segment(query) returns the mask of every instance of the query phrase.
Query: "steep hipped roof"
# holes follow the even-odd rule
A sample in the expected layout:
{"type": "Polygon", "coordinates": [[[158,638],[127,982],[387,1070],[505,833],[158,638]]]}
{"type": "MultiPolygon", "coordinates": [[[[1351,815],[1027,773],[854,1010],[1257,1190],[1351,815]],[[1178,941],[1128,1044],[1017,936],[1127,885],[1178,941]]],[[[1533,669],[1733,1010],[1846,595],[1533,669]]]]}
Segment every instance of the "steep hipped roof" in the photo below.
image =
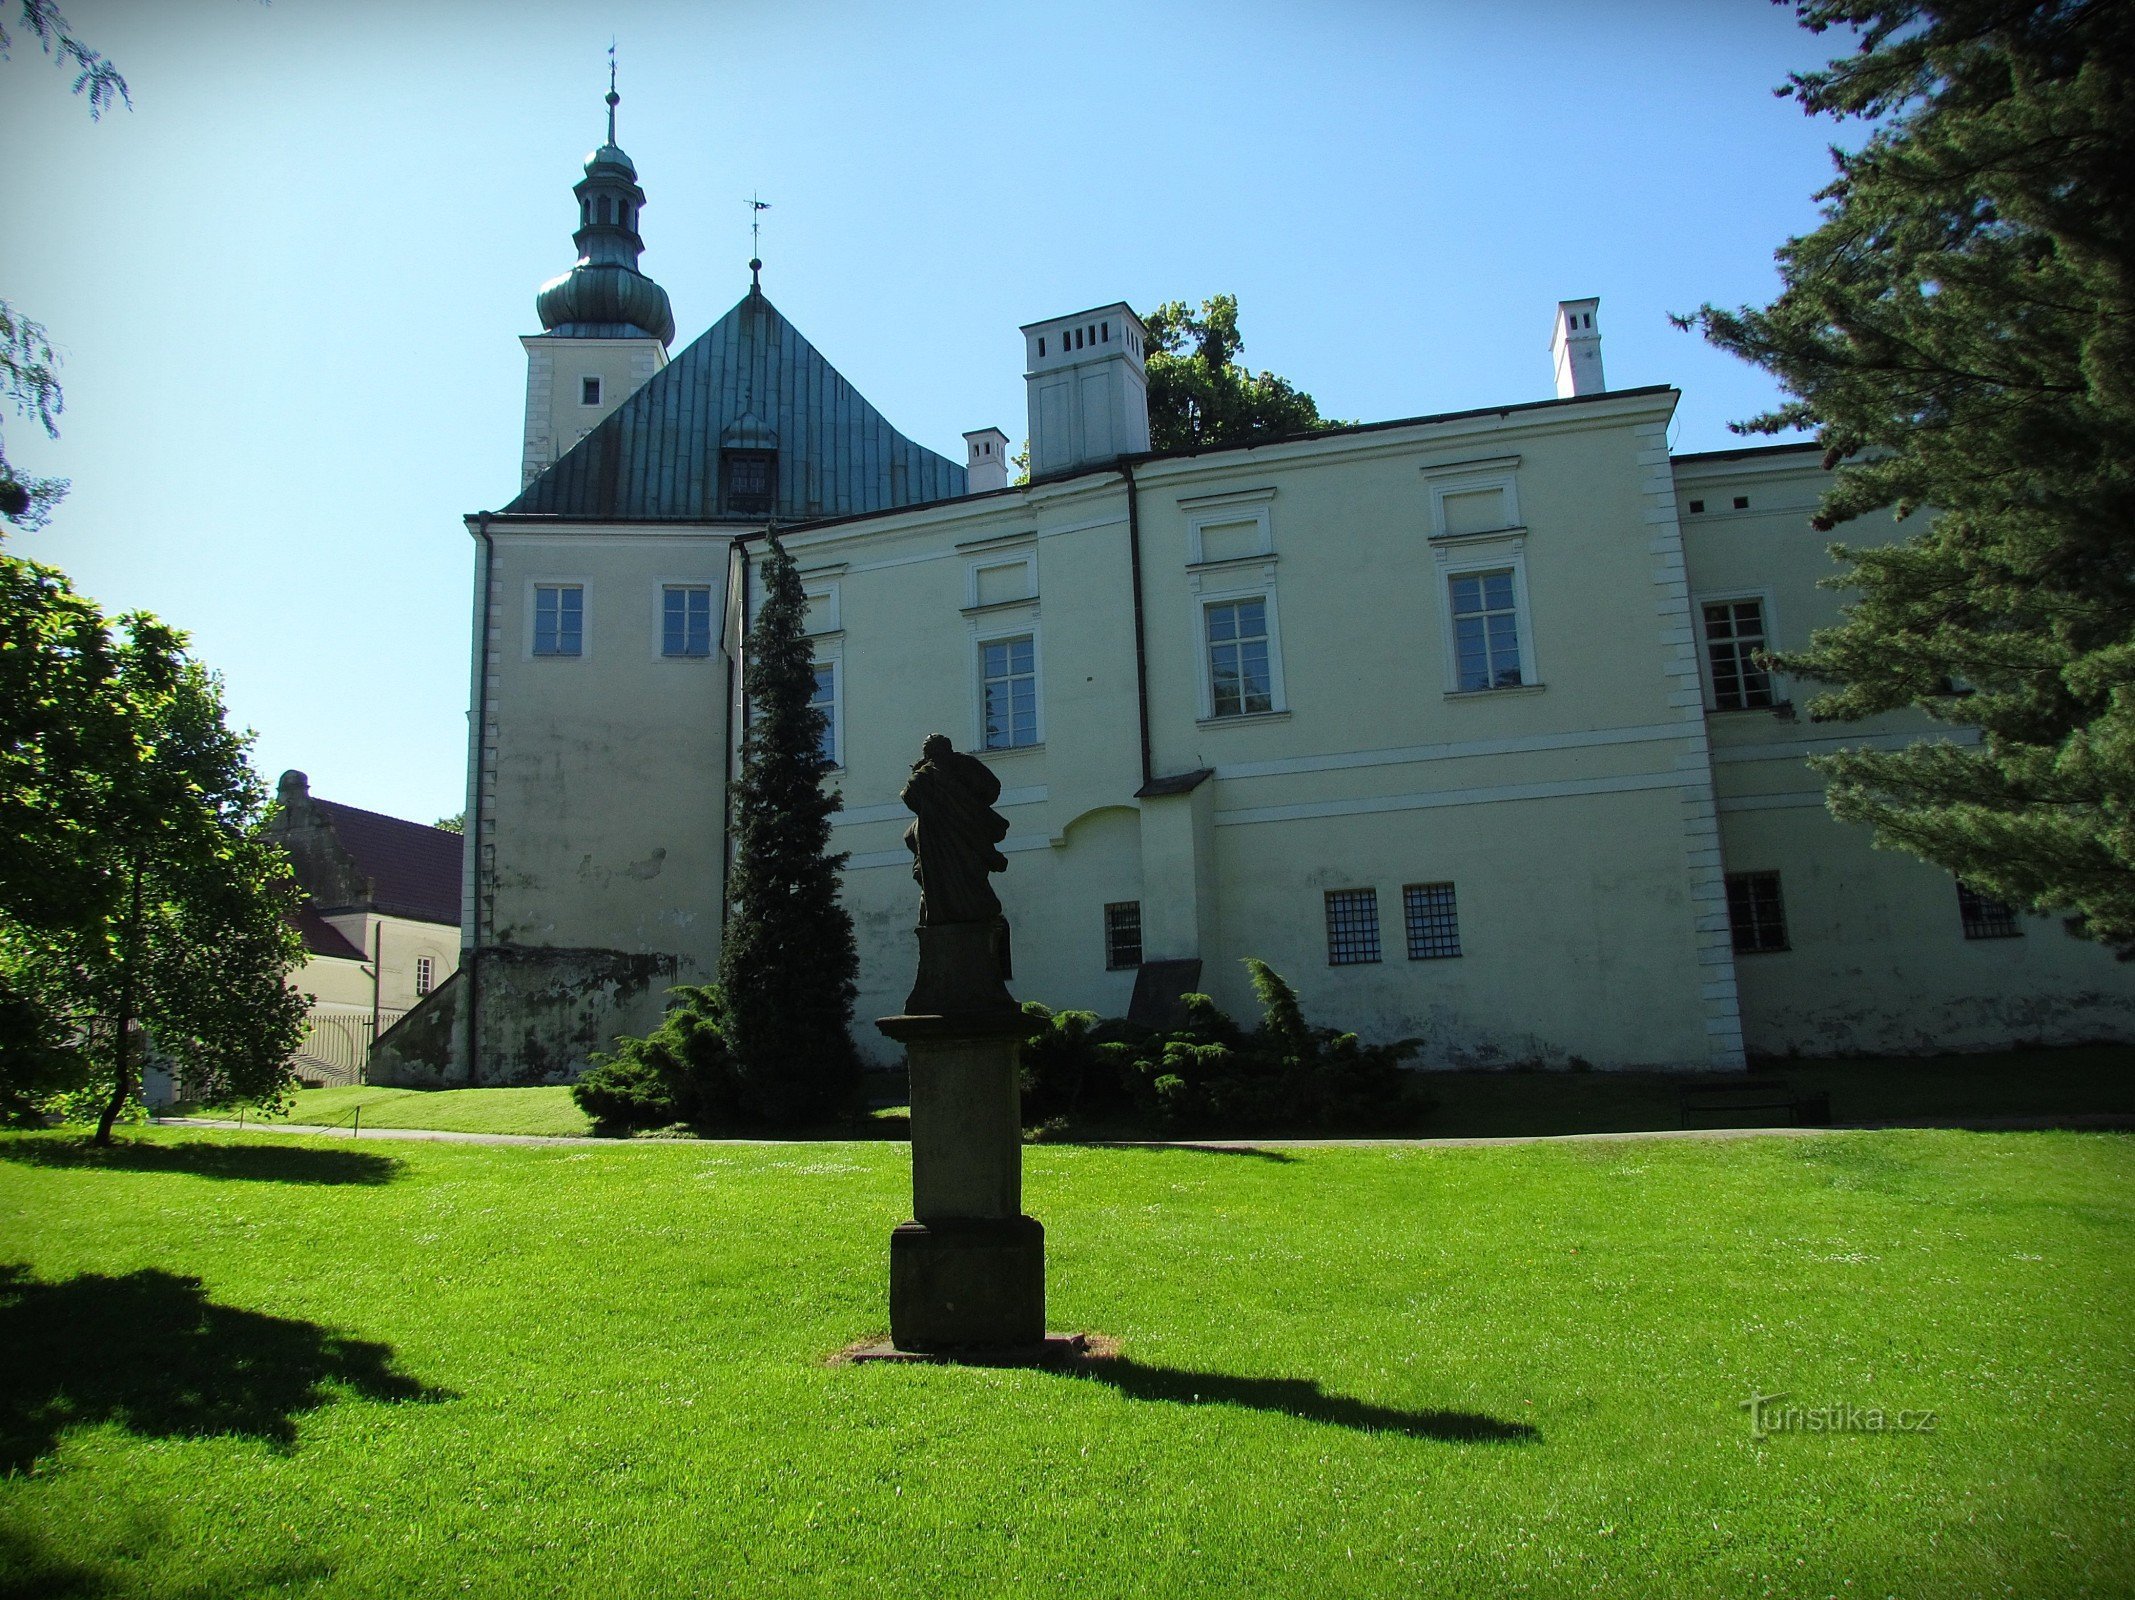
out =
{"type": "Polygon", "coordinates": [[[365,953],[323,918],[313,905],[306,903],[297,907],[290,915],[290,920],[302,936],[307,955],[359,961],[366,959],[365,953]]]}
{"type": "Polygon", "coordinates": [[[778,469],[773,513],[781,522],[853,515],[959,496],[966,492],[966,469],[902,436],[794,329],[759,291],[754,290],[527,487],[505,511],[589,520],[764,521],[763,515],[721,512],[719,473],[722,448],[776,449],[778,469]]]}
{"type": "Polygon", "coordinates": [[[330,801],[313,799],[312,804],[325,816],[334,836],[369,882],[371,906],[381,913],[449,924],[460,922],[463,835],[330,801]]]}

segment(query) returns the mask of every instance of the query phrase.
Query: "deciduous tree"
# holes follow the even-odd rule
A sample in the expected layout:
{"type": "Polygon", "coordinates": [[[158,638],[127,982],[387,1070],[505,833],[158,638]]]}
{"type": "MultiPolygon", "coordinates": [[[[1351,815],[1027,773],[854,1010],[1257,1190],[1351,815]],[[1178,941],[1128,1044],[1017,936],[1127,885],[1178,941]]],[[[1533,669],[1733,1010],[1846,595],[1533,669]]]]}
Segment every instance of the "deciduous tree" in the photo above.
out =
{"type": "Polygon", "coordinates": [[[1854,719],[1911,706],[1964,733],[1896,750],[1854,749],[1822,759],[1832,812],[2020,907],[2065,912],[2087,936],[2135,950],[2135,181],[2135,7],[2109,0],[1800,0],[1796,11],[1812,31],[1853,30],[1859,48],[1782,88],[1808,111],[1859,125],[1858,149],[1837,151],[1820,227],[1779,250],[1783,292],[1765,308],[1704,308],[1692,319],[1711,341],[1773,372],[1789,398],[1742,431],[1814,430],[1834,475],[1817,520],[1820,527],[1934,507],[1929,531],[1901,544],[1833,547],[1853,598],[1841,623],[1777,664],[1830,686],[1809,707],[1818,718],[1854,719]]]}
{"type": "Polygon", "coordinates": [[[1219,295],[1203,302],[1198,315],[1182,301],[1165,302],[1145,319],[1148,341],[1145,359],[1152,447],[1159,451],[1241,443],[1341,425],[1320,415],[1313,399],[1270,371],[1253,372],[1236,361],[1243,348],[1236,296],[1219,295]]]}
{"type": "Polygon", "coordinates": [[[765,1123],[789,1128],[849,1113],[857,1095],[859,1063],[848,1031],[856,988],[857,954],[851,917],[839,899],[838,874],[846,857],[830,851],[830,819],[843,802],[823,781],[833,765],[825,747],[828,719],[813,702],[816,674],[806,631],[806,599],[792,560],[773,536],[763,568],[764,594],[746,641],[745,692],[748,710],[740,771],[731,793],[734,864],[720,960],[721,1021],[742,1112],[765,1123]]]}

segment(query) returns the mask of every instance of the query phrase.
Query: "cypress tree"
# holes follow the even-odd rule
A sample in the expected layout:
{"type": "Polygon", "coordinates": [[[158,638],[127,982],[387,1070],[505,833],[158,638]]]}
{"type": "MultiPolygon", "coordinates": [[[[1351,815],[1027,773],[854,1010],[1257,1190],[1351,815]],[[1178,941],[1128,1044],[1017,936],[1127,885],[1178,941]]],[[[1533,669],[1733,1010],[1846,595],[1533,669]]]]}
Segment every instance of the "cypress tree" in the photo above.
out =
{"type": "Polygon", "coordinates": [[[846,855],[829,851],[830,819],[843,802],[823,781],[833,765],[826,751],[827,715],[812,703],[816,675],[805,629],[806,601],[793,561],[774,537],[769,537],[762,602],[745,644],[747,716],[739,775],[731,790],[733,856],[730,901],[720,954],[721,1018],[742,1114],[773,1126],[793,1127],[846,1115],[857,1100],[859,1064],[849,1033],[856,984],[857,954],[851,917],[839,900],[838,876],[846,855]]]}
{"type": "Polygon", "coordinates": [[[1816,522],[1826,530],[1878,512],[1938,511],[1929,531],[1897,545],[1833,548],[1852,598],[1843,621],[1776,665],[1830,686],[1809,705],[1813,717],[1850,720],[1913,707],[1972,735],[1820,758],[1835,816],[1872,825],[1878,845],[1914,852],[2014,906],[2066,913],[2075,932],[2135,952],[2135,184],[2135,7],[2108,0],[1799,0],[1796,13],[1810,30],[1853,29],[1858,50],[1781,88],[1810,114],[1857,122],[1867,134],[1854,151],[1837,150],[1821,226],[1778,251],[1784,289],[1767,308],[1703,309],[1686,323],[1778,377],[1788,399],[1738,432],[1814,431],[1833,476],[1816,522]]]}

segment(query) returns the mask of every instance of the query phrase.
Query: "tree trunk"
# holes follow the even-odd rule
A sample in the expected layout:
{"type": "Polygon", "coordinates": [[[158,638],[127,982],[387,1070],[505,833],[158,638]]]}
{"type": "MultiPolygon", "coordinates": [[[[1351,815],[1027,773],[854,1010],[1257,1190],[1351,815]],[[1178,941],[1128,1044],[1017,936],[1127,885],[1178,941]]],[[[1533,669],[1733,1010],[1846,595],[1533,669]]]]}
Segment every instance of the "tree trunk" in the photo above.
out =
{"type": "Polygon", "coordinates": [[[142,887],[140,865],[137,856],[133,863],[128,927],[126,937],[127,952],[121,986],[116,1045],[116,1066],[113,1092],[100,1117],[95,1137],[95,1144],[106,1147],[111,1143],[113,1127],[131,1097],[133,1073],[131,1041],[136,1005],[136,977],[139,961],[139,935],[142,910],[142,887]]]}

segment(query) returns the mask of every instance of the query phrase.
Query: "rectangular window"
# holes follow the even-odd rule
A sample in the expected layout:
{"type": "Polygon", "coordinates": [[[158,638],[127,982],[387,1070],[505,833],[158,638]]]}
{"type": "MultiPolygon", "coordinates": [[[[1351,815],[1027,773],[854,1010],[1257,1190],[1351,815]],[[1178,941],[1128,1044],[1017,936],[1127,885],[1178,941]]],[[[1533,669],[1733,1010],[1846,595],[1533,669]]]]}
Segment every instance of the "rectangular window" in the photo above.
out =
{"type": "Polygon", "coordinates": [[[602,399],[602,380],[598,377],[584,377],[581,381],[581,394],[582,404],[586,406],[598,406],[602,399]]]}
{"type": "Polygon", "coordinates": [[[823,662],[814,665],[814,687],[809,704],[823,714],[818,748],[825,762],[834,767],[839,764],[836,731],[836,662],[823,662]]]}
{"type": "Polygon", "coordinates": [[[708,586],[669,585],[663,588],[662,655],[670,657],[705,657],[710,654],[711,594],[708,586]]]}
{"type": "Polygon", "coordinates": [[[731,515],[768,516],[774,511],[778,492],[777,453],[773,450],[728,449],[722,452],[723,491],[722,509],[731,515]]]}
{"type": "Polygon", "coordinates": [[[2021,937],[2023,931],[2012,907],[1976,891],[1960,880],[1956,885],[1964,936],[1967,940],[2021,937]]]}
{"type": "Polygon", "coordinates": [[[415,968],[415,991],[418,996],[426,996],[431,992],[434,982],[434,959],[427,954],[416,957],[415,968]]]}
{"type": "Polygon", "coordinates": [[[1211,716],[1222,717],[1267,712],[1273,709],[1266,599],[1252,599],[1208,604],[1205,614],[1211,693],[1211,716]]]}
{"type": "Polygon", "coordinates": [[[1325,900],[1329,965],[1376,963],[1380,961],[1378,906],[1376,889],[1327,890],[1325,900]]]}
{"type": "Polygon", "coordinates": [[[1508,568],[1454,575],[1449,579],[1455,650],[1457,688],[1463,692],[1521,685],[1522,675],[1513,572],[1508,568]]]}
{"type": "Polygon", "coordinates": [[[1706,647],[1714,704],[1716,710],[1763,709],[1775,704],[1771,677],[1755,659],[1768,645],[1760,600],[1750,598],[1707,602],[1702,607],[1706,647]]]}
{"type": "Polygon", "coordinates": [[[536,585],[533,652],[537,656],[579,656],[582,652],[583,626],[583,588],[578,585],[536,585]]]}
{"type": "Polygon", "coordinates": [[[1789,948],[1778,872],[1754,872],[1726,875],[1726,886],[1734,952],[1739,953],[1782,952],[1789,948]]]}
{"type": "Polygon", "coordinates": [[[1450,882],[1407,886],[1403,889],[1405,926],[1408,957],[1412,960],[1444,959],[1461,956],[1454,885],[1450,882]]]}
{"type": "Polygon", "coordinates": [[[981,643],[981,668],[985,749],[1018,748],[1037,744],[1037,704],[1034,637],[1025,635],[981,643]]]}
{"type": "Polygon", "coordinates": [[[1141,908],[1138,901],[1105,904],[1104,918],[1106,967],[1110,970],[1139,967],[1142,960],[1142,937],[1141,908]]]}

